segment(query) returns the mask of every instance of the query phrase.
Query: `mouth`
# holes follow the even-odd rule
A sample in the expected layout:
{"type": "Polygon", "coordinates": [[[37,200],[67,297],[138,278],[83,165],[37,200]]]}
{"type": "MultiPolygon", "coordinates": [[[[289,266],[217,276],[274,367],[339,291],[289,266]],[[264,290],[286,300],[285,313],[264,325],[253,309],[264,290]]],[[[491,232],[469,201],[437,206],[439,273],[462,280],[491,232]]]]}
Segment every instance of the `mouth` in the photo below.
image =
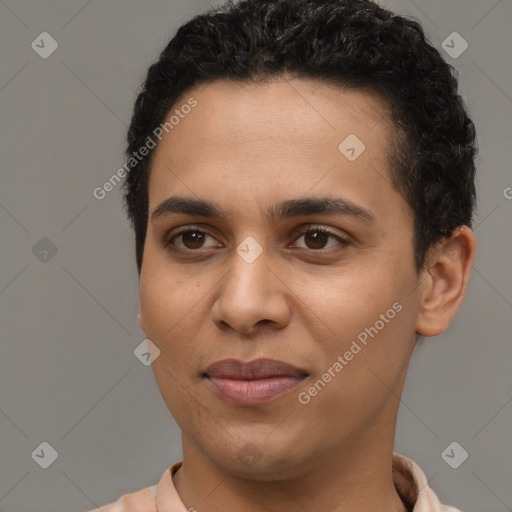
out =
{"type": "Polygon", "coordinates": [[[290,392],[300,384],[309,375],[305,370],[277,360],[262,358],[248,362],[244,362],[234,359],[226,359],[215,363],[209,366],[203,376],[209,383],[213,392],[228,402],[239,405],[255,405],[269,402],[290,392]]]}

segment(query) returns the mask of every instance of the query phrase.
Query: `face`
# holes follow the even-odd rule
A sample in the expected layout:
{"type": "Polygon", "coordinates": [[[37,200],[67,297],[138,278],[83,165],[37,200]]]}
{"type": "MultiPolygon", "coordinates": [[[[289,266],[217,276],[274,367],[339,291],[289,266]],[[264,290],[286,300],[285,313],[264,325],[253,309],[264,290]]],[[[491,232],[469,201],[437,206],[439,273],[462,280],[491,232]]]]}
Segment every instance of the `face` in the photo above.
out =
{"type": "Polygon", "coordinates": [[[310,80],[284,80],[263,84],[220,81],[189,90],[173,110],[195,98],[196,106],[165,134],[156,151],[149,182],[149,217],[140,282],[139,325],[161,352],[151,365],[165,403],[180,427],[188,450],[229,472],[265,479],[270,475],[293,476],[300,468],[313,467],[342,455],[392,443],[399,400],[414,342],[420,299],[412,245],[413,214],[403,198],[392,188],[388,161],[392,131],[385,103],[376,95],[360,91],[349,91],[310,80]]]}

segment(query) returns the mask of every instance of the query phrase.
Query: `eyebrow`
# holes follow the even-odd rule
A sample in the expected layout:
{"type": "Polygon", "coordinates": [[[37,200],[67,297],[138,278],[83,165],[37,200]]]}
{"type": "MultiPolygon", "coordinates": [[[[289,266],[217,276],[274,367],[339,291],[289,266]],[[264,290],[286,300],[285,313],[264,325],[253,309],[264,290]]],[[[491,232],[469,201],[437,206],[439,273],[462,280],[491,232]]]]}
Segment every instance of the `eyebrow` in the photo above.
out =
{"type": "MultiPolygon", "coordinates": [[[[309,197],[305,198],[287,200],[270,206],[267,212],[267,217],[272,223],[276,223],[284,219],[317,214],[330,214],[354,217],[367,223],[371,224],[375,223],[375,216],[371,211],[346,199],[329,197],[309,197]]],[[[208,218],[224,218],[225,216],[219,204],[209,200],[191,198],[176,196],[171,196],[159,204],[151,215],[151,222],[175,214],[185,214],[208,218]]]]}

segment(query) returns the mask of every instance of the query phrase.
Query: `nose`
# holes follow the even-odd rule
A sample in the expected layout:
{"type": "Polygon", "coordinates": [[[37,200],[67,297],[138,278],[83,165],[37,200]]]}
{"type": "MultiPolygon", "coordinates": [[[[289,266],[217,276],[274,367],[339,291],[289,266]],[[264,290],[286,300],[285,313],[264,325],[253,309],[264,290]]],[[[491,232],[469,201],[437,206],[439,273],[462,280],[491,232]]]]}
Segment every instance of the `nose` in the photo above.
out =
{"type": "Polygon", "coordinates": [[[245,335],[249,335],[260,329],[262,325],[267,325],[272,328],[284,328],[289,322],[291,314],[287,296],[289,288],[277,269],[273,268],[264,252],[260,256],[250,263],[244,260],[238,253],[234,253],[230,263],[229,271],[221,283],[218,297],[212,309],[212,320],[221,330],[232,329],[245,335]]]}

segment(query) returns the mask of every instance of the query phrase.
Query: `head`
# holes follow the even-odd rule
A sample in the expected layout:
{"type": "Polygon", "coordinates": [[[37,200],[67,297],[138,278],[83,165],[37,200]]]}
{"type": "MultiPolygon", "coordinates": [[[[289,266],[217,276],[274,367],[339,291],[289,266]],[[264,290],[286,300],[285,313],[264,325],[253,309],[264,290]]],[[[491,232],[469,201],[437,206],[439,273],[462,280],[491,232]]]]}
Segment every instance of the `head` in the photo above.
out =
{"type": "Polygon", "coordinates": [[[127,157],[148,148],[130,171],[124,186],[127,211],[135,232],[137,265],[140,278],[139,324],[161,353],[152,365],[164,400],[190,443],[210,461],[263,478],[268,471],[290,476],[299,464],[318,464],[319,457],[349,442],[356,447],[360,434],[386,424],[391,437],[411,351],[418,336],[434,336],[444,331],[462,303],[475,251],[475,239],[470,229],[475,205],[475,132],[458,91],[455,72],[428,43],[419,24],[364,0],[244,0],[198,16],[182,26],[151,67],[136,103],[128,135],[127,157]],[[248,361],[261,357],[281,360],[300,368],[306,377],[293,392],[262,405],[242,406],[230,403],[213,393],[205,371],[209,364],[228,357],[248,361]],[[255,447],[261,459],[256,466],[245,466],[238,455],[248,446],[255,447]]]}

